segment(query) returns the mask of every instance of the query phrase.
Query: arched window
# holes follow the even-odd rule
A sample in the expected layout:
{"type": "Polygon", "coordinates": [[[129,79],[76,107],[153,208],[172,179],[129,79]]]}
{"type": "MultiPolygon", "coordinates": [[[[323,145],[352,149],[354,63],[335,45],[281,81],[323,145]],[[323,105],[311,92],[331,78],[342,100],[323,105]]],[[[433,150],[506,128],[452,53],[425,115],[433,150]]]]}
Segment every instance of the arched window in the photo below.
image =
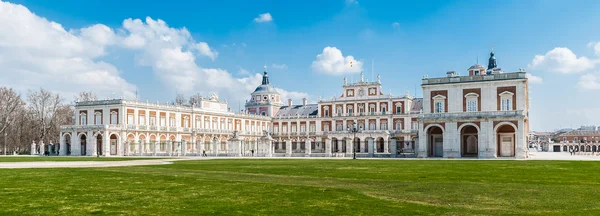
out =
{"type": "Polygon", "coordinates": [[[80,116],[80,125],[87,125],[87,117],[86,113],[81,113],[80,116]]]}
{"type": "Polygon", "coordinates": [[[111,117],[110,124],[118,124],[118,113],[114,111],[113,112],[112,111],[110,115],[111,117]]]}
{"type": "Polygon", "coordinates": [[[466,109],[467,112],[474,112],[478,111],[478,99],[479,95],[475,93],[469,93],[465,95],[466,103],[467,106],[466,109]]]}
{"type": "Polygon", "coordinates": [[[99,125],[103,124],[102,123],[102,113],[100,112],[95,112],[94,116],[95,118],[94,124],[99,125]]]}

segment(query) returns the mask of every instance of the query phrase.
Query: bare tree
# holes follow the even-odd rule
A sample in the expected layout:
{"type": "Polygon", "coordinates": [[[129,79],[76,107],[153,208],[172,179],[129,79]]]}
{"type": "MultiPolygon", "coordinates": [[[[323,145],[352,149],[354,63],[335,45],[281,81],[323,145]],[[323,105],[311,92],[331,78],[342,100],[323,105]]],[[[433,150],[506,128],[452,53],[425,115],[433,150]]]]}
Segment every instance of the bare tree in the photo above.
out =
{"type": "Polygon", "coordinates": [[[0,134],[2,134],[4,139],[4,146],[3,151],[6,156],[7,152],[7,146],[8,138],[6,133],[9,126],[17,119],[16,112],[20,107],[24,104],[19,94],[16,93],[12,88],[0,87],[0,134]]]}
{"type": "Polygon", "coordinates": [[[189,100],[188,101],[189,104],[192,105],[196,105],[196,107],[201,100],[202,96],[199,94],[195,94],[197,95],[190,96],[189,100]]]}
{"type": "Polygon", "coordinates": [[[186,102],[186,100],[183,94],[177,94],[177,95],[174,102],[175,105],[179,105],[180,106],[185,104],[186,102]]]}
{"type": "Polygon", "coordinates": [[[75,101],[77,102],[81,102],[94,101],[98,99],[97,95],[94,93],[90,91],[82,91],[75,97],[75,101]]]}
{"type": "Polygon", "coordinates": [[[57,111],[61,108],[61,104],[62,100],[60,96],[41,88],[40,91],[29,91],[28,96],[29,107],[32,113],[32,117],[36,124],[36,128],[38,129],[38,136],[40,140],[48,142],[47,135],[56,127],[57,121],[57,111]]]}

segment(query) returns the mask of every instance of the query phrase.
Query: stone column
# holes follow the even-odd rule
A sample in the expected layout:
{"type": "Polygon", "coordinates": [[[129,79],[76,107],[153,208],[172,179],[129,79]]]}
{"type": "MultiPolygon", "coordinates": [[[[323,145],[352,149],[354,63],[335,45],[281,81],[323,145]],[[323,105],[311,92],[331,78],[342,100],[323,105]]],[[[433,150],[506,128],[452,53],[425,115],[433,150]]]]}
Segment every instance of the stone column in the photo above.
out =
{"type": "Polygon", "coordinates": [[[331,157],[332,152],[332,148],[331,139],[328,137],[326,137],[324,142],[325,152],[329,158],[330,157],[331,157]]]}
{"type": "Polygon", "coordinates": [[[156,140],[152,142],[152,155],[155,156],[156,156],[157,148],[157,142],[156,140]]]}
{"type": "Polygon", "coordinates": [[[186,156],[187,152],[187,142],[188,141],[184,140],[182,142],[182,155],[185,156],[186,156]]]}
{"type": "Polygon", "coordinates": [[[390,140],[390,144],[391,150],[390,148],[391,157],[393,158],[397,157],[397,152],[398,146],[397,148],[398,143],[397,139],[392,139],[390,140]]]}
{"type": "Polygon", "coordinates": [[[63,156],[65,156],[67,151],[66,146],[66,141],[64,136],[62,135],[61,134],[59,145],[60,146],[59,149],[58,155],[63,156]]]}
{"type": "Polygon", "coordinates": [[[197,142],[198,146],[198,155],[202,156],[202,152],[205,150],[204,147],[204,142],[203,144],[204,139],[201,140],[197,142]]]}
{"type": "MultiPolygon", "coordinates": [[[[102,147],[103,155],[106,156],[110,156],[111,150],[110,136],[108,132],[108,131],[105,130],[102,134],[102,147]]],[[[117,152],[117,155],[119,155],[119,152],[117,152]]]]}
{"type": "Polygon", "coordinates": [[[167,153],[170,157],[172,153],[172,142],[173,141],[169,140],[167,142],[167,153]]]}
{"type": "Polygon", "coordinates": [[[346,141],[346,155],[350,154],[351,155],[352,155],[354,151],[353,140],[351,138],[347,138],[346,141]]]}
{"type": "Polygon", "coordinates": [[[71,155],[73,156],[77,156],[81,155],[81,144],[80,137],[78,136],[77,132],[73,132],[72,136],[71,137],[71,155]]]}
{"type": "Polygon", "coordinates": [[[306,156],[310,157],[311,155],[311,143],[310,139],[306,139],[305,144],[305,152],[306,156]]]}
{"type": "Polygon", "coordinates": [[[289,139],[285,141],[286,147],[286,156],[291,156],[293,151],[292,150],[292,146],[291,139],[289,139]]]}
{"type": "Polygon", "coordinates": [[[418,131],[418,135],[419,139],[418,138],[418,143],[419,144],[415,143],[416,147],[417,155],[418,158],[426,158],[427,156],[427,140],[429,140],[424,130],[423,123],[424,122],[419,122],[418,127],[419,127],[418,131]]]}
{"type": "Polygon", "coordinates": [[[368,153],[369,157],[373,157],[375,151],[374,140],[374,139],[369,137],[368,139],[367,137],[368,143],[368,153]]]}
{"type": "Polygon", "coordinates": [[[384,153],[389,153],[389,141],[390,143],[389,137],[385,139],[384,140],[384,153]]]}
{"type": "Polygon", "coordinates": [[[145,142],[140,140],[139,139],[138,137],[138,144],[137,142],[138,150],[138,155],[141,156],[143,155],[145,149],[144,144],[145,146],[145,142]]]}

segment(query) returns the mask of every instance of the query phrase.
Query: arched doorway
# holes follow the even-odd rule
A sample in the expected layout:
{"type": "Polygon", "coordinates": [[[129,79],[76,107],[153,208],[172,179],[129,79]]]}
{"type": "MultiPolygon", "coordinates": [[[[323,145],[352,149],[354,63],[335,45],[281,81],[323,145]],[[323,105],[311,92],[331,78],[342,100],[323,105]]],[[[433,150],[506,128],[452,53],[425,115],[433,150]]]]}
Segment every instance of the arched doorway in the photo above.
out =
{"type": "Polygon", "coordinates": [[[498,147],[497,153],[499,157],[514,157],[515,155],[515,147],[516,149],[515,140],[516,140],[515,133],[516,129],[511,125],[507,124],[505,124],[499,127],[498,127],[496,132],[497,138],[497,149],[498,147]]]}
{"type": "Polygon", "coordinates": [[[477,157],[478,155],[478,130],[475,126],[471,125],[467,125],[463,127],[462,128],[460,132],[461,136],[460,135],[461,143],[461,156],[464,157],[477,157]]]}
{"type": "Polygon", "coordinates": [[[437,126],[432,126],[426,131],[428,142],[428,155],[431,157],[443,157],[443,131],[441,127],[437,126]]]}
{"type": "Polygon", "coordinates": [[[363,148],[361,148],[360,142],[360,138],[356,137],[357,138],[354,138],[353,144],[355,152],[362,152],[360,153],[364,152],[365,149],[363,148]]]}
{"type": "Polygon", "coordinates": [[[592,152],[596,152],[597,151],[597,147],[594,145],[590,148],[592,148],[592,152]]]}
{"type": "Polygon", "coordinates": [[[567,146],[565,145],[563,145],[563,152],[567,152],[568,150],[567,151],[567,146]]]}
{"type": "Polygon", "coordinates": [[[103,155],[102,148],[103,150],[103,145],[102,147],[103,141],[102,143],[103,139],[103,138],[101,134],[98,134],[96,137],[96,154],[99,155],[103,155]]]}
{"type": "Polygon", "coordinates": [[[376,142],[377,150],[378,153],[383,153],[385,149],[384,148],[384,139],[382,137],[378,137],[380,138],[377,138],[376,142]]]}
{"type": "Polygon", "coordinates": [[[71,136],[70,134],[66,134],[64,137],[65,141],[65,149],[66,147],[65,154],[67,155],[71,155],[71,136]]]}
{"type": "Polygon", "coordinates": [[[82,134],[80,137],[80,152],[81,150],[80,154],[82,155],[86,155],[87,150],[86,152],[87,143],[86,141],[87,139],[85,134],[82,134]]]}
{"type": "Polygon", "coordinates": [[[113,133],[110,137],[110,154],[113,155],[117,155],[117,147],[118,137],[114,134],[113,133]]]}
{"type": "Polygon", "coordinates": [[[338,139],[334,137],[334,138],[331,139],[332,151],[335,152],[339,152],[338,139]]]}

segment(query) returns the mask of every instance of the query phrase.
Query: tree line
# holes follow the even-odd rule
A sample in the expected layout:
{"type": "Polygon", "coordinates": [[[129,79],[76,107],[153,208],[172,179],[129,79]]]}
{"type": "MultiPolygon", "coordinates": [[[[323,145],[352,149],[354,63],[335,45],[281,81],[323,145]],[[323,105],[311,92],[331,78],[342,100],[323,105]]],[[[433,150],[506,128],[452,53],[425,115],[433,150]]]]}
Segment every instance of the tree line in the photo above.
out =
{"type": "Polygon", "coordinates": [[[5,155],[14,153],[23,154],[29,153],[32,141],[38,143],[42,141],[46,144],[51,143],[58,144],[60,137],[60,125],[72,125],[74,121],[73,109],[75,101],[87,101],[98,99],[92,92],[81,92],[72,100],[67,100],[57,93],[52,92],[42,88],[38,90],[29,90],[24,96],[13,89],[6,87],[0,87],[0,141],[3,145],[0,149],[0,153],[5,155]]]}

